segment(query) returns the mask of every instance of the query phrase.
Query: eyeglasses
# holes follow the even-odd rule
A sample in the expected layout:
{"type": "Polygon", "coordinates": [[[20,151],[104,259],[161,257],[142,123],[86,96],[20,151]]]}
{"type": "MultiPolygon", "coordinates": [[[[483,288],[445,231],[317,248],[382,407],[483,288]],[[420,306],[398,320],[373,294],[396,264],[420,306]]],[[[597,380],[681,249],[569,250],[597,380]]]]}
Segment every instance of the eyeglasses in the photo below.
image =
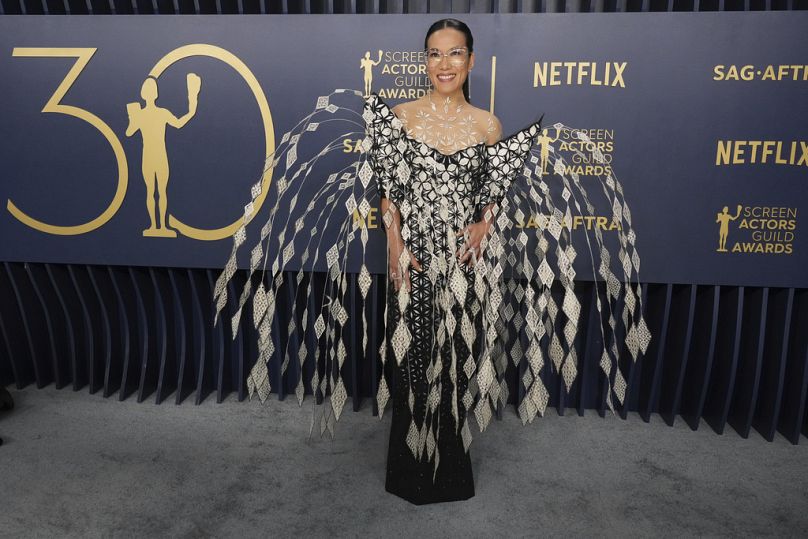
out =
{"type": "Polygon", "coordinates": [[[465,64],[470,53],[466,47],[456,47],[445,53],[435,48],[432,48],[425,51],[427,62],[430,66],[436,66],[440,64],[445,56],[447,57],[450,64],[455,67],[459,67],[465,64]]]}

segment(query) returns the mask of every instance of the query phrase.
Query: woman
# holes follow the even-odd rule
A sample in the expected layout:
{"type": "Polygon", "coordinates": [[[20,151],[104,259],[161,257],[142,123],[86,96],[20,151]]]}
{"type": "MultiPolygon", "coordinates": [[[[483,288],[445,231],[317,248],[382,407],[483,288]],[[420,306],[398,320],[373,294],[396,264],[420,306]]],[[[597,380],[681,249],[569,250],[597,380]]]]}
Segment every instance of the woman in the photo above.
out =
{"type": "MultiPolygon", "coordinates": [[[[417,504],[466,499],[475,494],[468,450],[472,438],[467,418],[472,411],[481,430],[508,401],[507,367],[518,367],[519,414],[524,424],[543,414],[550,397],[543,380],[550,367],[562,375],[568,392],[577,374],[576,335],[581,308],[574,289],[576,248],[571,241],[573,213],[593,215],[595,209],[578,177],[567,170],[564,153],[557,148],[550,159],[552,177],[543,172],[541,160],[530,152],[541,129],[538,122],[501,140],[499,120],[468,103],[467,78],[474,65],[473,40],[467,25],[447,18],[432,25],[425,39],[427,69],[433,88],[421,99],[391,108],[375,95],[364,97],[362,157],[339,170],[314,170],[342,145],[331,142],[308,160],[300,160],[306,135],[327,124],[332,127],[342,111],[355,126],[355,110],[334,103],[344,96],[362,96],[362,92],[339,90],[318,99],[316,109],[285,135],[266,165],[274,167],[276,202],[250,255],[250,276],[261,268],[268,274],[256,284],[249,278],[238,296],[227,291],[237,270],[237,250],[245,241],[256,202],[266,187],[262,180],[255,184],[229,260],[213,291],[218,315],[233,297],[232,335],[239,331],[242,311],[252,311],[259,356],[246,382],[249,393],[265,401],[271,389],[267,363],[281,362],[279,373],[291,380],[300,403],[309,387],[324,404],[321,415],[313,414],[311,426],[331,435],[348,399],[342,373],[348,356],[373,358],[374,343],[365,311],[373,281],[366,262],[373,255],[365,222],[378,195],[387,236],[388,266],[386,341],[378,350],[382,367],[393,361],[392,389],[384,375],[379,378],[376,397],[380,418],[392,396],[393,414],[387,464],[386,490],[417,504]],[[513,225],[527,213],[539,217],[540,228],[532,238],[513,225]],[[349,276],[348,247],[361,243],[362,265],[349,276]],[[275,315],[281,303],[293,312],[282,336],[275,315]],[[328,233],[335,221],[341,224],[335,241],[328,233]],[[325,257],[326,273],[315,274],[325,257]],[[362,327],[361,349],[354,338],[362,327]],[[303,187],[313,185],[319,190],[312,194],[303,187]],[[252,295],[252,309],[244,309],[252,295]],[[561,302],[554,286],[564,294],[561,302]]],[[[612,409],[612,394],[622,403],[626,383],[617,366],[624,347],[634,360],[649,342],[638,293],[636,239],[620,185],[610,172],[600,185],[618,226],[620,280],[613,270],[600,228],[583,233],[596,274],[608,284],[594,304],[607,322],[601,326],[604,348],[600,365],[610,385],[605,400],[612,409]],[[625,348],[613,335],[625,330],[625,348]]],[[[593,144],[587,155],[572,149],[581,158],[602,162],[604,158],[593,144]]],[[[571,131],[587,146],[585,134],[571,131]]]]}
{"type": "MultiPolygon", "coordinates": [[[[425,39],[427,71],[432,87],[423,98],[396,106],[391,112],[373,95],[368,102],[376,122],[370,154],[379,183],[382,214],[387,233],[390,286],[388,313],[388,339],[396,345],[396,331],[409,334],[399,338],[393,395],[392,422],[387,467],[386,490],[416,504],[467,499],[475,495],[468,446],[470,432],[465,420],[469,406],[464,404],[471,366],[482,351],[481,298],[471,292],[475,283],[473,266],[480,254],[494,214],[494,201],[485,199],[483,192],[491,180],[486,174],[486,147],[498,142],[501,136],[500,122],[491,114],[468,104],[468,76],[474,66],[473,37],[467,25],[454,19],[443,19],[430,26],[425,39]],[[411,143],[398,157],[410,167],[408,178],[393,175],[400,163],[391,162],[386,151],[404,137],[411,143]],[[452,292],[452,279],[466,281],[453,287],[467,289],[463,298],[452,292]],[[396,125],[387,136],[380,134],[378,126],[396,125]],[[408,205],[408,214],[404,219],[397,206],[408,205]],[[406,302],[403,318],[398,298],[406,302]]],[[[516,159],[524,160],[538,127],[534,126],[520,133],[523,154],[516,159]]]]}

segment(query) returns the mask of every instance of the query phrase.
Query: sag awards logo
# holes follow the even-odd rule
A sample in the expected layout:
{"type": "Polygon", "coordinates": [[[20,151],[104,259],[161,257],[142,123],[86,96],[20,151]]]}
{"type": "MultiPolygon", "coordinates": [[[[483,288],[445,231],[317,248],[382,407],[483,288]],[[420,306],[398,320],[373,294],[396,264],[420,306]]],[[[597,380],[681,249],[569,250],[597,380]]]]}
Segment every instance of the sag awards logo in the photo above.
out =
{"type": "MultiPolygon", "coordinates": [[[[561,227],[572,231],[583,229],[590,231],[596,229],[607,232],[621,230],[620,223],[607,216],[588,216],[574,215],[570,224],[564,217],[560,223],[561,227]]],[[[514,228],[519,229],[526,229],[545,230],[550,226],[551,216],[544,214],[536,214],[526,215],[520,211],[514,213],[514,228]]],[[[380,225],[380,221],[377,207],[372,207],[364,219],[357,209],[353,211],[353,223],[359,228],[377,229],[380,225]]]]}
{"type": "Polygon", "coordinates": [[[424,51],[389,51],[378,50],[375,56],[367,50],[360,60],[360,68],[363,73],[363,87],[366,96],[375,91],[382,99],[416,99],[424,95],[429,85],[429,78],[426,71],[426,60],[424,51]]]}
{"type": "Polygon", "coordinates": [[[715,65],[713,69],[713,80],[718,81],[752,81],[756,80],[769,81],[783,81],[787,80],[796,81],[808,81],[808,65],[792,65],[788,64],[757,66],[749,64],[740,66],[736,65],[725,65],[715,65]]]}
{"type": "MultiPolygon", "coordinates": [[[[188,112],[179,117],[167,109],[156,104],[159,94],[158,79],[167,68],[190,57],[206,57],[222,62],[232,68],[247,84],[254,97],[262,118],[265,144],[265,155],[272,155],[275,150],[273,122],[266,96],[251,70],[237,57],[225,49],[208,44],[191,44],[174,49],[157,61],[140,87],[140,96],[144,103],[132,102],[125,106],[129,121],[125,136],[130,137],[139,132],[142,141],[141,170],[147,191],[146,212],[149,224],[141,234],[147,237],[176,238],[178,233],[197,240],[217,240],[232,236],[244,223],[244,214],[240,215],[228,225],[218,228],[202,228],[189,224],[170,212],[168,185],[171,174],[169,152],[166,146],[165,136],[167,128],[182,129],[197,113],[199,96],[202,85],[201,77],[193,73],[186,73],[186,86],[188,112]]],[[[29,48],[15,47],[12,53],[12,57],[31,58],[75,58],[75,62],[40,112],[67,115],[89,124],[108,142],[117,163],[117,180],[115,193],[106,208],[98,215],[82,223],[74,225],[53,224],[34,218],[9,199],[6,208],[17,220],[34,229],[54,235],[79,235],[93,231],[107,223],[120,209],[127,191],[129,164],[119,137],[103,120],[88,110],[62,102],[71,87],[77,80],[96,52],[97,48],[29,48]]],[[[262,192],[252,205],[253,215],[257,214],[264,202],[272,175],[272,167],[267,167],[261,180],[262,192]]]]}
{"type": "Polygon", "coordinates": [[[724,206],[722,210],[716,214],[715,222],[718,227],[718,247],[716,251],[720,253],[765,254],[793,254],[793,244],[797,227],[797,208],[791,207],[747,206],[737,205],[733,214],[728,206],[724,206]]]}
{"type": "Polygon", "coordinates": [[[571,153],[570,163],[566,163],[565,174],[569,175],[574,174],[581,176],[604,176],[612,173],[613,152],[615,148],[614,136],[614,130],[602,128],[578,129],[574,132],[566,128],[554,128],[554,138],[548,135],[548,129],[544,129],[538,141],[541,150],[542,170],[543,174],[547,174],[547,163],[549,152],[549,144],[558,143],[558,150],[571,153]],[[602,157],[602,162],[596,162],[592,156],[599,152],[602,157]],[[587,136],[582,139],[579,134],[583,134],[587,136]]]}

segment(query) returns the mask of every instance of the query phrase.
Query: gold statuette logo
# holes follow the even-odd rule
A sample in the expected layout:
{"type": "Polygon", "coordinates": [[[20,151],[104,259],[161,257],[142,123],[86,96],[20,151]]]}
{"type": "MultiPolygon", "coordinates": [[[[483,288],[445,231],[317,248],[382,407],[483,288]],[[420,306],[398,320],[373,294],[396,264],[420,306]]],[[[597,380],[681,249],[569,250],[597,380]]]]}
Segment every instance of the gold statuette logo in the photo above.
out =
{"type": "Polygon", "coordinates": [[[378,50],[375,60],[369,49],[360,59],[359,66],[363,73],[363,84],[365,95],[369,95],[373,90],[384,99],[415,99],[424,95],[430,83],[426,70],[425,51],[389,51],[378,50]]]}
{"type": "Polygon", "coordinates": [[[715,223],[719,226],[718,247],[715,252],[726,253],[751,254],[784,254],[789,255],[793,253],[793,244],[797,227],[797,208],[791,207],[756,206],[745,206],[738,204],[734,216],[729,210],[729,206],[724,206],[721,212],[716,213],[715,223]],[[734,229],[732,236],[733,240],[728,244],[730,233],[731,223],[734,229]]]}
{"type": "Polygon", "coordinates": [[[142,158],[142,171],[147,190],[146,204],[150,220],[150,227],[142,232],[145,237],[177,237],[176,231],[167,227],[166,219],[168,202],[167,197],[167,188],[169,177],[169,164],[165,141],[166,127],[170,126],[180,130],[196,113],[201,80],[196,74],[191,73],[187,74],[187,86],[189,110],[183,117],[177,118],[169,110],[157,106],[158,88],[156,79],[150,77],[145,80],[141,88],[141,96],[146,105],[142,109],[139,102],[126,104],[129,118],[129,124],[125,136],[130,137],[140,131],[143,145],[142,158]],[[159,204],[159,221],[155,217],[155,187],[156,185],[159,204]]]}

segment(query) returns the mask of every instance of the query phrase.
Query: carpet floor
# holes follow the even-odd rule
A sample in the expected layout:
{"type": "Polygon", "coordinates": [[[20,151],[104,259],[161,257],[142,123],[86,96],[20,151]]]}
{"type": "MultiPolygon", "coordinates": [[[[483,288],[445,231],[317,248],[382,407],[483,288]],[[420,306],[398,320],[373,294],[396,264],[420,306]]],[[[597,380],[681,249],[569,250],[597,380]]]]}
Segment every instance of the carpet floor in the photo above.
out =
{"type": "Polygon", "coordinates": [[[0,520],[0,537],[509,537],[563,537],[808,536],[808,444],[793,446],[780,436],[769,444],[754,431],[746,441],[731,431],[721,437],[704,425],[694,433],[679,418],[672,429],[656,416],[647,424],[637,416],[600,418],[596,413],[557,415],[553,410],[524,429],[512,409],[475,438],[471,450],[477,496],[468,501],[417,507],[384,492],[384,482],[389,416],[380,420],[370,414],[368,400],[358,414],[347,410],[339,421],[335,440],[308,438],[312,401],[299,408],[293,398],[261,404],[230,400],[217,405],[212,397],[199,406],[126,402],[52,388],[12,390],[17,407],[0,416],[0,520]]]}

